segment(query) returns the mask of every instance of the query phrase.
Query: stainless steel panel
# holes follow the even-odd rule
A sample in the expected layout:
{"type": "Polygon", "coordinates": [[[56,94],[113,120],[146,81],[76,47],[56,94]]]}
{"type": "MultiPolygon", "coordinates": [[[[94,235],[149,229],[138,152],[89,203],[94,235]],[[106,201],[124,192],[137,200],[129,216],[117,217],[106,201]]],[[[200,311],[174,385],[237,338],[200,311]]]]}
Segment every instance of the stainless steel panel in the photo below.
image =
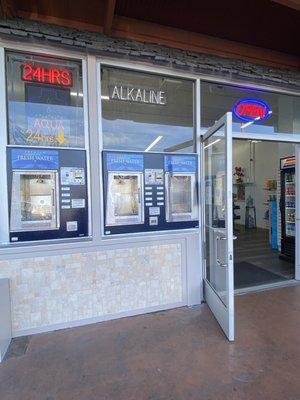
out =
{"type": "Polygon", "coordinates": [[[11,202],[11,214],[10,223],[12,232],[28,231],[33,230],[50,230],[59,228],[58,197],[58,173],[53,171],[13,171],[11,202]]]}
{"type": "Polygon", "coordinates": [[[166,176],[167,198],[166,214],[166,218],[167,222],[185,221],[198,220],[198,210],[196,188],[196,179],[194,173],[167,173],[166,176]]]}
{"type": "Polygon", "coordinates": [[[107,226],[116,225],[123,225],[140,224],[144,222],[143,207],[143,177],[142,173],[131,173],[109,172],[108,179],[106,223],[107,226]]]}

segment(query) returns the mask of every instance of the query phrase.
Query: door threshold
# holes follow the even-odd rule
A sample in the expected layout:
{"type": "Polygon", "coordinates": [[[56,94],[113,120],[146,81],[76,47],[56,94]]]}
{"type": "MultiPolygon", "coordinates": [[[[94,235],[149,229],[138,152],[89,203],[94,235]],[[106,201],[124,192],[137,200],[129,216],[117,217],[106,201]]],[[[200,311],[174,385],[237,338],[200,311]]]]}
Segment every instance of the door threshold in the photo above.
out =
{"type": "Polygon", "coordinates": [[[291,280],[286,280],[279,282],[267,284],[258,285],[244,288],[236,289],[234,290],[234,294],[237,295],[243,295],[245,294],[257,292],[271,290],[284,287],[300,285],[300,281],[293,279],[289,279],[291,280]]]}

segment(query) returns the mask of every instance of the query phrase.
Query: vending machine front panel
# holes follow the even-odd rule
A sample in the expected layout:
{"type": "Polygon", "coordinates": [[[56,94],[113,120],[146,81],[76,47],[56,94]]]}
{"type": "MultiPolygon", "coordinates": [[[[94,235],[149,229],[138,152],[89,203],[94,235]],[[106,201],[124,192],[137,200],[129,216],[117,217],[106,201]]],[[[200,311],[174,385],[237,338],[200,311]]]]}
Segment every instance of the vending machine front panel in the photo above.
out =
{"type": "Polygon", "coordinates": [[[108,176],[107,205],[106,226],[121,225],[142,224],[144,221],[143,198],[143,173],[131,173],[109,172],[108,176]]]}
{"type": "Polygon", "coordinates": [[[142,152],[144,153],[113,151],[103,151],[103,194],[105,206],[104,210],[105,218],[104,235],[125,234],[134,234],[143,232],[166,231],[195,228],[199,228],[198,213],[197,176],[197,155],[186,155],[142,152]]]}
{"type": "Polygon", "coordinates": [[[10,242],[24,242],[75,238],[88,236],[89,232],[87,176],[86,155],[85,150],[56,149],[11,147],[7,149],[8,189],[10,224],[10,242]]]}
{"type": "Polygon", "coordinates": [[[24,231],[58,229],[59,227],[59,205],[58,182],[58,173],[53,171],[33,171],[13,171],[11,205],[11,231],[14,232],[24,231]]]}

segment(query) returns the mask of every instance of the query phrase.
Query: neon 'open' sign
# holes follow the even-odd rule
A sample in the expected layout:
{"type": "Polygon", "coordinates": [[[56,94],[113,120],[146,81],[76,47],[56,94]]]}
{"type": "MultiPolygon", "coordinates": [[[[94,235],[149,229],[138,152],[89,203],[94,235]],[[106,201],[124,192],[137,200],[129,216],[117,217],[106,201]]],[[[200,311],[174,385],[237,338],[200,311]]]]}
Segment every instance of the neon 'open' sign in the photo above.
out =
{"type": "Polygon", "coordinates": [[[236,102],[232,110],[236,118],[243,121],[247,122],[251,122],[262,121],[270,117],[272,112],[268,104],[262,100],[256,99],[246,98],[248,99],[242,99],[236,102]]]}

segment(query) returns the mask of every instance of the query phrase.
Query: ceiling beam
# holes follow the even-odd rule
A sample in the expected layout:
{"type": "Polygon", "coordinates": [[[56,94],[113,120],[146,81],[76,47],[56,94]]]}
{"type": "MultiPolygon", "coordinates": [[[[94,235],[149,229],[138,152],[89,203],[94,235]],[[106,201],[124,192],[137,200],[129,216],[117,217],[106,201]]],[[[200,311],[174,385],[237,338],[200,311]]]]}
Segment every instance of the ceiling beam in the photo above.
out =
{"type": "Polygon", "coordinates": [[[3,19],[10,19],[16,17],[16,10],[14,2],[14,0],[1,0],[0,3],[0,18],[3,19]]]}
{"type": "Polygon", "coordinates": [[[19,10],[17,14],[18,17],[42,22],[51,24],[55,24],[61,26],[78,29],[85,30],[93,32],[98,32],[103,33],[103,27],[99,25],[91,24],[79,21],[68,19],[53,16],[47,15],[43,15],[35,12],[31,12],[23,11],[19,10]]]}
{"type": "Polygon", "coordinates": [[[106,0],[105,13],[104,15],[103,32],[108,35],[111,33],[111,29],[112,27],[115,10],[116,0],[106,0]]]}
{"type": "Polygon", "coordinates": [[[272,0],[273,2],[278,3],[284,6],[294,9],[298,11],[300,11],[300,0],[272,0]]]}
{"type": "Polygon", "coordinates": [[[263,65],[278,67],[300,69],[300,58],[292,55],[250,45],[197,33],[187,31],[143,21],[118,16],[114,16],[111,34],[113,36],[172,47],[180,49],[234,59],[239,59],[263,65]]]}

